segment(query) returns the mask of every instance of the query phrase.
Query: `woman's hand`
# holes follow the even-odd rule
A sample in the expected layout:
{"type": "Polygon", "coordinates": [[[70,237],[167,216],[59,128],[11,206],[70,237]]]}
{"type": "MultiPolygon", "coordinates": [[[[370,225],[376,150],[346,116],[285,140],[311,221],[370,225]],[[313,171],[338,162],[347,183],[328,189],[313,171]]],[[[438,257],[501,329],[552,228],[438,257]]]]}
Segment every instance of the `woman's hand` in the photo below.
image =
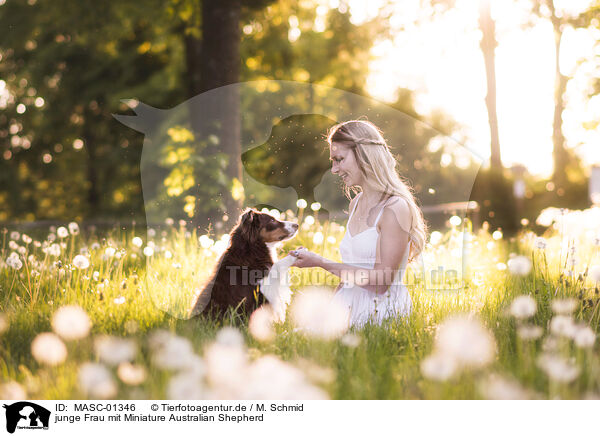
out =
{"type": "Polygon", "coordinates": [[[288,253],[296,258],[295,262],[291,266],[302,268],[316,267],[320,265],[322,257],[310,251],[303,247],[299,247],[299,248],[288,253]]]}

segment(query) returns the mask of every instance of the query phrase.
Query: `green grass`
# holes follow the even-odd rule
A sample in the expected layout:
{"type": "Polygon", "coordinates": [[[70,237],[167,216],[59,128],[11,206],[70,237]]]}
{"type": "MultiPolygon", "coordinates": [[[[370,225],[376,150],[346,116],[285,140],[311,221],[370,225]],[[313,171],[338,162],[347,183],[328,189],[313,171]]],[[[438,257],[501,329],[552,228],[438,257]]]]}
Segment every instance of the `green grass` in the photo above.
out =
{"type": "MultiPolygon", "coordinates": [[[[295,331],[289,316],[284,324],[276,326],[277,337],[269,343],[258,342],[247,332],[245,320],[231,318],[223,324],[236,326],[244,336],[251,360],[263,355],[274,355],[298,367],[332,399],[476,399],[485,397],[480,388],[482,382],[492,373],[515,381],[535,398],[579,398],[600,395],[600,357],[597,346],[580,350],[567,338],[559,338],[555,353],[574,358],[580,373],[574,381],[567,383],[554,382],[535,364],[550,336],[548,325],[553,315],[550,305],[553,299],[572,297],[579,303],[572,317],[597,332],[600,316],[598,292],[589,277],[578,275],[598,261],[598,247],[584,238],[576,241],[578,261],[573,278],[565,276],[566,254],[561,245],[565,238],[558,234],[546,233],[547,249],[540,250],[533,247],[531,234],[525,232],[514,241],[494,240],[486,230],[473,235],[464,287],[459,290],[426,290],[421,275],[410,287],[413,309],[409,317],[388,320],[382,325],[369,325],[355,332],[361,339],[357,347],[349,347],[339,340],[327,341],[313,339],[295,331]],[[436,327],[451,314],[475,314],[495,338],[497,351],[494,361],[483,368],[463,371],[446,382],[426,379],[421,372],[420,363],[433,351],[436,327]],[[543,338],[530,341],[521,340],[516,333],[517,321],[506,312],[515,296],[530,294],[537,301],[537,314],[528,322],[544,328],[543,338]],[[533,260],[533,268],[527,276],[514,276],[496,265],[507,262],[510,253],[520,253],[533,260]]],[[[66,244],[58,257],[45,254],[40,247],[15,241],[27,249],[19,271],[0,263],[0,309],[10,324],[1,337],[0,358],[0,382],[18,381],[31,399],[80,399],[86,397],[78,387],[77,371],[82,362],[97,362],[92,339],[101,334],[134,338],[140,347],[134,362],[147,369],[148,377],[141,386],[131,387],[119,381],[117,398],[164,399],[171,372],[156,368],[150,358],[147,335],[156,329],[166,329],[190,340],[196,353],[201,355],[223,325],[201,317],[185,319],[195,291],[209,275],[218,256],[208,248],[200,247],[197,234],[181,228],[169,228],[149,238],[139,228],[134,231],[111,230],[102,235],[85,237],[79,234],[56,240],[66,244]],[[41,332],[52,331],[51,316],[60,306],[77,304],[87,312],[92,322],[92,330],[87,338],[67,343],[68,357],[64,363],[52,368],[38,363],[31,354],[31,341],[41,332]],[[83,271],[71,266],[72,260],[84,245],[89,251],[90,267],[83,271]],[[151,238],[155,244],[155,254],[147,258],[132,242],[133,236],[141,236],[146,245],[151,238]],[[109,245],[123,252],[121,257],[101,258],[109,245]],[[168,259],[161,247],[170,251],[173,256],[168,259]],[[63,273],[55,265],[60,259],[63,273]],[[92,276],[98,270],[98,281],[92,276]]],[[[317,223],[310,226],[304,225],[295,239],[284,244],[282,253],[301,245],[328,258],[340,260],[336,249],[345,229],[334,223],[317,223]],[[318,245],[312,243],[314,232],[324,233],[326,243],[318,245]],[[327,236],[334,236],[335,242],[327,242],[327,236]]],[[[429,249],[440,266],[455,262],[451,253],[460,234],[457,229],[449,229],[438,245],[429,249]]],[[[310,283],[311,270],[291,268],[298,288],[310,283]]],[[[4,231],[0,258],[5,262],[14,249],[9,246],[10,232],[4,231]]],[[[324,285],[333,288],[338,284],[336,276],[326,276],[324,285]]]]}

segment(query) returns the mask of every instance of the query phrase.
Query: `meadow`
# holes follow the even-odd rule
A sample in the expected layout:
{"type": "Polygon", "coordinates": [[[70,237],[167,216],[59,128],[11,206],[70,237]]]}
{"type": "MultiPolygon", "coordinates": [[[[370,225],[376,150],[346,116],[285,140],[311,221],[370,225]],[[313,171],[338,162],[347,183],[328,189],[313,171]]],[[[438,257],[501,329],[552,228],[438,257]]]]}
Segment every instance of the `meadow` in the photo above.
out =
{"type": "MultiPolygon", "coordinates": [[[[432,232],[423,258],[426,265],[449,265],[465,259],[464,287],[442,290],[444,283],[431,284],[415,265],[408,275],[413,308],[409,316],[349,330],[336,318],[337,312],[323,303],[338,283],[336,276],[319,275],[323,283],[315,283],[310,269],[291,268],[293,300],[284,323],[273,322],[265,311],[256,312],[249,321],[231,316],[222,324],[200,316],[188,319],[187,309],[228,242],[228,235],[201,235],[172,219],[155,228],[80,229],[76,222],[27,234],[18,228],[0,229],[0,396],[4,399],[520,399],[600,399],[600,356],[596,342],[600,319],[600,208],[572,211],[551,208],[543,211],[535,223],[526,223],[517,237],[506,238],[499,229],[482,228],[473,233],[469,221],[451,217],[445,230],[432,232]]],[[[346,228],[338,223],[318,221],[307,211],[296,217],[288,210],[281,217],[301,223],[299,234],[280,248],[279,258],[300,245],[339,262],[338,246],[346,228]]]]}

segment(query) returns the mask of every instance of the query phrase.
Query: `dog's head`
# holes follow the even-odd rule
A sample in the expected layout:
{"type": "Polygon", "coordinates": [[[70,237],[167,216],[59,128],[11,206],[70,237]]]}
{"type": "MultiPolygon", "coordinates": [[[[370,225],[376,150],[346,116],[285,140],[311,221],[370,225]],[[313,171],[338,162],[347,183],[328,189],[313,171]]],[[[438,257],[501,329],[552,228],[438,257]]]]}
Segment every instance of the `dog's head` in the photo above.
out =
{"type": "Polygon", "coordinates": [[[259,212],[251,208],[247,208],[242,214],[236,226],[233,231],[234,234],[252,243],[262,241],[266,243],[275,242],[291,239],[296,233],[298,228],[298,224],[287,221],[281,221],[276,219],[268,213],[259,212]]]}

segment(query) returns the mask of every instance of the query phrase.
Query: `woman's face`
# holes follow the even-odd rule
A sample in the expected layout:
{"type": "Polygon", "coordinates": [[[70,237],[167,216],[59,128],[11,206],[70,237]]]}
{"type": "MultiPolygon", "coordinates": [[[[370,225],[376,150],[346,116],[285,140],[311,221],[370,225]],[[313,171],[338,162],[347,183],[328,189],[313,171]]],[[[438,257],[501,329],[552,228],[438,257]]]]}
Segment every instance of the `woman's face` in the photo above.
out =
{"type": "Polygon", "coordinates": [[[330,160],[332,164],[331,172],[340,176],[346,185],[349,186],[360,185],[362,181],[362,175],[352,150],[346,146],[340,143],[332,142],[329,147],[330,155],[330,160]]]}

